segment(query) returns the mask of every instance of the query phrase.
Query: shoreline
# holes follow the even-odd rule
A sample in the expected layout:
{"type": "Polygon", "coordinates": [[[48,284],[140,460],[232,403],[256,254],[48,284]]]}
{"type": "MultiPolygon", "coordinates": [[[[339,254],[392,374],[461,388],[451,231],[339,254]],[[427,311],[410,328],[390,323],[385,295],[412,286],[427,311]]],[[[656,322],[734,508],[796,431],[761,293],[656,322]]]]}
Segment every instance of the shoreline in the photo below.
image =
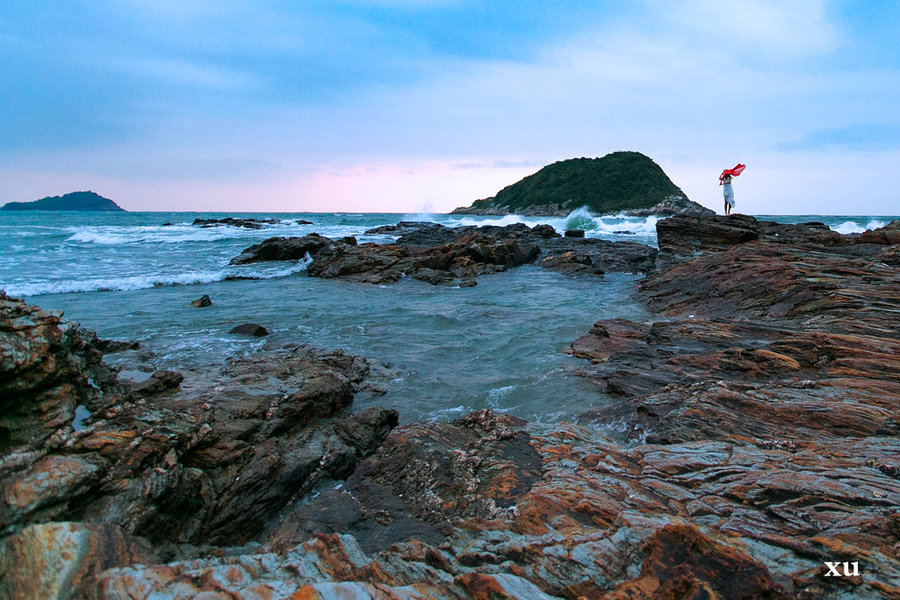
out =
{"type": "MultiPolygon", "coordinates": [[[[410,586],[439,598],[476,597],[486,589],[501,597],[635,597],[707,589],[727,597],[796,598],[861,593],[874,598],[900,594],[900,571],[897,560],[900,436],[894,416],[900,395],[898,261],[900,222],[867,234],[845,236],[814,226],[763,225],[751,218],[680,217],[658,222],[660,252],[637,294],[660,318],[651,324],[602,320],[572,344],[572,354],[584,359],[583,375],[621,400],[612,408],[582,416],[580,423],[537,427],[495,411],[479,411],[450,423],[416,423],[391,429],[389,414],[370,415],[348,431],[338,410],[302,435],[336,431],[314,459],[331,456],[328,476],[300,477],[297,490],[319,492],[304,503],[268,507],[253,535],[263,545],[231,548],[243,534],[217,549],[202,545],[205,533],[179,549],[146,546],[130,521],[102,525],[23,525],[91,514],[101,523],[110,506],[144,515],[144,527],[176,517],[162,499],[199,493],[198,509],[207,510],[222,496],[248,502],[231,471],[214,476],[221,460],[250,460],[258,451],[238,445],[270,427],[281,410],[303,415],[309,395],[276,405],[271,417],[236,388],[233,411],[220,422],[198,400],[189,419],[165,413],[184,430],[174,447],[150,434],[126,435],[147,413],[165,409],[168,395],[132,400],[107,379],[87,333],[55,333],[59,319],[15,305],[8,310],[62,341],[58,364],[92,380],[127,401],[111,404],[87,388],[79,392],[94,414],[114,410],[105,423],[74,434],[45,414],[16,413],[47,436],[32,447],[38,457],[3,458],[2,489],[20,511],[3,555],[18,577],[1,582],[6,586],[40,578],[28,556],[48,556],[49,543],[77,537],[95,549],[65,566],[90,597],[115,597],[126,589],[245,592],[262,585],[284,598],[296,593],[402,594],[410,586]],[[859,562],[860,576],[825,579],[827,561],[859,562]],[[39,473],[68,472],[62,487],[34,488],[39,473]],[[105,476],[97,461],[110,459],[127,477],[105,476]],[[600,427],[622,425],[624,439],[613,441],[600,427]],[[116,481],[134,481],[133,496],[116,491],[116,481]],[[149,495],[137,491],[149,477],[157,488],[149,495]],[[103,490],[107,508],[89,508],[103,490]],[[202,491],[219,491],[208,506],[202,491]]],[[[334,373],[303,378],[347,382],[350,388],[316,388],[343,399],[364,390],[359,361],[315,352],[307,359],[334,373]]],[[[565,248],[566,265],[582,265],[575,249],[565,248]]],[[[196,525],[182,521],[180,536],[189,541],[196,525]]],[[[52,381],[37,378],[36,391],[46,394],[52,381]]],[[[273,444],[271,434],[252,444],[273,444]]]]}

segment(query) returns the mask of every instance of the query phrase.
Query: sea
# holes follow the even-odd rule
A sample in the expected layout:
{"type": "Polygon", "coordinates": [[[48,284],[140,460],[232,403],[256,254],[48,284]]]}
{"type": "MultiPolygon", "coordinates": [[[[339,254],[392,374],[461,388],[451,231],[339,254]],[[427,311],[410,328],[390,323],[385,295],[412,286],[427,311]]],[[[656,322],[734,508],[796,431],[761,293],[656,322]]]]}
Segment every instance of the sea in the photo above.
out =
{"type": "MultiPolygon", "coordinates": [[[[631,274],[608,274],[601,279],[569,277],[531,265],[479,278],[475,287],[435,286],[412,279],[382,286],[307,277],[307,260],[232,266],[228,262],[246,248],[272,236],[300,236],[314,232],[329,237],[355,236],[361,242],[388,243],[395,236],[367,234],[366,230],[403,221],[430,221],[453,227],[466,225],[549,224],[561,232],[571,228],[585,229],[587,237],[635,241],[656,246],[656,217],[595,216],[580,208],[566,217],[494,217],[436,214],[343,213],[213,213],[0,211],[0,290],[43,308],[62,311],[66,317],[96,331],[100,338],[140,342],[142,369],[200,370],[248,354],[300,343],[362,355],[376,363],[384,394],[355,403],[356,410],[373,403],[399,410],[401,422],[450,420],[477,409],[492,408],[540,423],[566,420],[611,401],[577,372],[586,365],[563,351],[598,319],[623,318],[642,321],[652,317],[632,296],[642,276],[631,274]],[[260,229],[193,225],[194,220],[229,217],[276,220],[260,229]],[[271,334],[258,339],[228,333],[232,328],[247,321],[263,325],[271,334]],[[189,303],[206,293],[213,305],[194,309],[189,303]]],[[[784,223],[820,221],[842,234],[882,227],[896,216],[760,216],[784,223]]],[[[110,355],[105,359],[139,379],[129,361],[110,355]]]]}

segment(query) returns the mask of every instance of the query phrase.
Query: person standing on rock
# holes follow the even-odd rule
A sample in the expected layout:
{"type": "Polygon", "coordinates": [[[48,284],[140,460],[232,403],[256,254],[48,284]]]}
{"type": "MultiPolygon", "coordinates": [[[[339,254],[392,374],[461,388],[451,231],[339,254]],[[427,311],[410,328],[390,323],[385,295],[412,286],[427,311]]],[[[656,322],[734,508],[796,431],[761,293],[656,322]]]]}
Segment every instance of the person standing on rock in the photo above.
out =
{"type": "Polygon", "coordinates": [[[724,209],[725,215],[731,215],[731,210],[735,205],[734,194],[731,182],[733,177],[729,174],[726,174],[720,181],[720,185],[723,185],[724,201],[724,209]]]}
{"type": "Polygon", "coordinates": [[[723,171],[719,178],[720,185],[724,186],[724,199],[725,203],[724,207],[725,215],[730,215],[735,205],[734,194],[731,182],[733,177],[736,177],[740,175],[746,167],[746,165],[739,163],[734,168],[722,170],[723,171]]]}

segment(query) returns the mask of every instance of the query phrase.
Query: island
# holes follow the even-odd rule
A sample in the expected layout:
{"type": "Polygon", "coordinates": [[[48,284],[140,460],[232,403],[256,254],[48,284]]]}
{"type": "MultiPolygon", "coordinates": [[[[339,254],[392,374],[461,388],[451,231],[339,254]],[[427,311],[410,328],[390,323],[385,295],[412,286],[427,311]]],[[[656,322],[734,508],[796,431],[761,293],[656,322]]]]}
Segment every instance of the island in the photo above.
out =
{"type": "Polygon", "coordinates": [[[600,158],[576,158],[559,161],[544,167],[537,172],[499,191],[495,196],[474,201],[471,206],[456,208],[451,214],[497,215],[516,214],[528,216],[566,216],[572,211],[584,206],[596,214],[608,214],[624,212],[633,216],[664,215],[711,215],[715,212],[688,199],[684,193],[651,158],[639,152],[620,151],[608,154],[600,158]]]}
{"type": "Polygon", "coordinates": [[[25,211],[36,210],[59,211],[90,211],[109,212],[126,211],[113,201],[91,191],[77,191],[60,196],[46,197],[32,202],[10,202],[2,206],[0,210],[9,211],[25,211]]]}

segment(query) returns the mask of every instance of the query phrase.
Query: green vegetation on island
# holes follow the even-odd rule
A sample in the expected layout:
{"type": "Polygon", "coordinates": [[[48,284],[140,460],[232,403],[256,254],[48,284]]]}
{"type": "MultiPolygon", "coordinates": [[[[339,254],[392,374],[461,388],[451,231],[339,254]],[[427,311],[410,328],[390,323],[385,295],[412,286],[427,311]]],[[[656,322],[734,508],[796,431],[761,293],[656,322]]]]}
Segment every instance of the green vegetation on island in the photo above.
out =
{"type": "Polygon", "coordinates": [[[537,172],[503,189],[492,197],[475,201],[470,207],[456,209],[455,213],[506,214],[563,214],[586,205],[594,214],[606,214],[624,211],[652,209],[663,203],[678,203],[693,204],[654,161],[642,153],[629,151],[618,151],[599,158],[575,158],[556,162],[544,167],[537,172]]]}
{"type": "Polygon", "coordinates": [[[113,201],[103,197],[91,191],[80,191],[66,194],[62,196],[47,197],[31,202],[10,202],[2,206],[0,210],[11,211],[43,210],[54,211],[126,211],[113,201]]]}

